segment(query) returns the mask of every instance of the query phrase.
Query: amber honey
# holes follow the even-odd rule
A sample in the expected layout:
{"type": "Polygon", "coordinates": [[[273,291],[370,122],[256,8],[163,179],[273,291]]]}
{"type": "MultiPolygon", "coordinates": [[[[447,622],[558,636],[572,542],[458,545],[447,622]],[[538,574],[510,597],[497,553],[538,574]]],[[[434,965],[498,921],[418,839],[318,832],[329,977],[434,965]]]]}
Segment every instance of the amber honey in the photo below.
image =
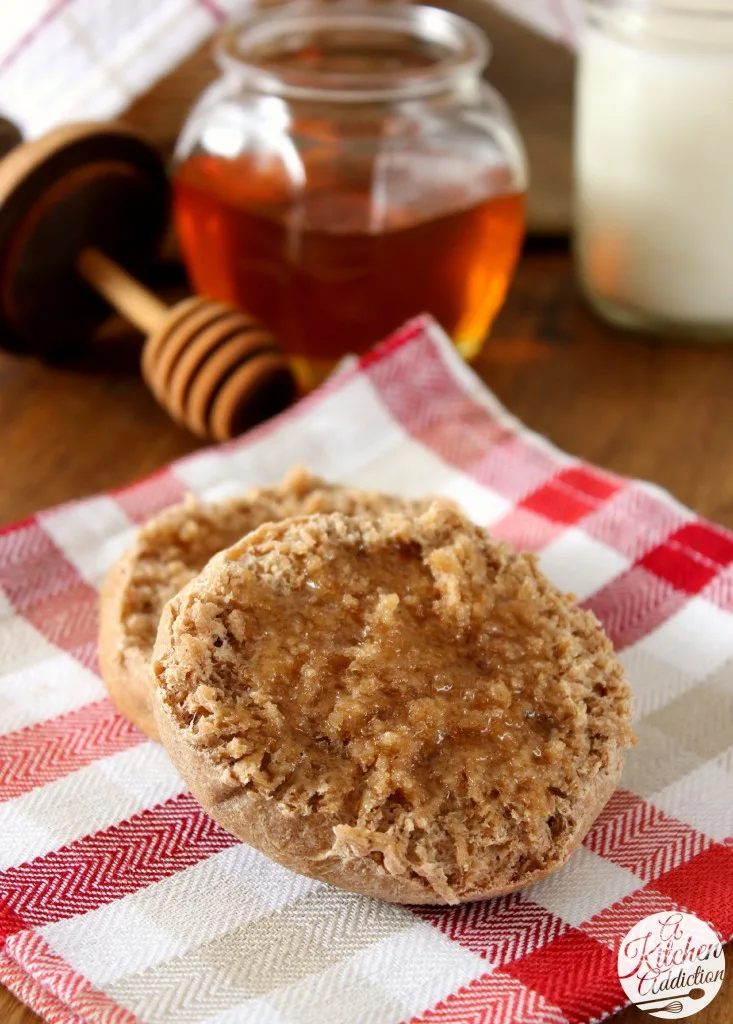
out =
{"type": "Polygon", "coordinates": [[[300,197],[284,186],[278,173],[256,165],[251,156],[230,160],[210,155],[193,155],[178,170],[175,182],[175,211],[180,241],[193,286],[201,294],[237,305],[261,319],[278,335],[305,386],[312,386],[347,352],[362,352],[414,315],[427,311],[436,318],[468,359],[476,354],[503,300],[516,262],[524,230],[524,194],[508,190],[469,200],[451,194],[441,208],[421,209],[419,202],[375,212],[374,194],[369,181],[340,182],[335,191],[331,182],[314,180],[300,197]]]}

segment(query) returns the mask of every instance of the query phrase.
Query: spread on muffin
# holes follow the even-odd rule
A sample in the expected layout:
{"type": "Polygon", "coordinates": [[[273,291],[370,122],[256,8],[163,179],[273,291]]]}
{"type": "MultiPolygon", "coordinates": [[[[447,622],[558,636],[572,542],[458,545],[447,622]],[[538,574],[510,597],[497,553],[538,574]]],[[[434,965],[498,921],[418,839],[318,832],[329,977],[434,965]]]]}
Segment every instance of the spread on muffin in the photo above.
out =
{"type": "Polygon", "coordinates": [[[152,713],[150,660],[161,613],[167,601],[197,574],[213,555],[264,523],[298,515],[335,511],[377,513],[398,507],[419,511],[426,503],[411,502],[380,493],[347,488],[326,482],[296,466],[278,485],[250,489],[241,495],[213,502],[200,501],[191,496],[187,500],[156,515],[138,531],[130,547],[110,570],[103,591],[100,613],[100,661],[105,684],[117,708],[152,739],[159,738],[152,713]]]}
{"type": "Polygon", "coordinates": [[[220,555],[169,604],[161,622],[154,662],[159,725],[176,764],[201,802],[232,831],[297,870],[361,891],[407,902],[457,902],[518,888],[564,863],[612,792],[620,771],[623,749],[631,743],[629,690],[622,669],[596,619],[546,580],[532,556],[518,554],[468,521],[447,503],[437,502],[420,515],[318,514],[263,526],[220,555]]]}

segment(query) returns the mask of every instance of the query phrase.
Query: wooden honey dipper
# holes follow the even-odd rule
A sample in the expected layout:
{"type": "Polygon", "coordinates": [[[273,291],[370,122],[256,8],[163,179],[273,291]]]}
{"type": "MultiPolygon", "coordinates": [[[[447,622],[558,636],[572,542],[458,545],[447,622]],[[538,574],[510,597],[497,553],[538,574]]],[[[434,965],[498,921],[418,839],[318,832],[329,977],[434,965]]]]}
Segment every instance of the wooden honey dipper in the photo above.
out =
{"type": "Polygon", "coordinates": [[[169,187],[163,163],[154,149],[135,134],[116,124],[82,124],[62,127],[37,140],[18,145],[0,163],[0,345],[11,350],[41,355],[84,338],[108,316],[110,305],[147,335],[141,361],[142,375],[159,402],[175,420],[200,436],[225,441],[286,406],[294,398],[295,386],[287,361],[272,334],[241,310],[205,298],[189,297],[169,308],[132,276],[154,258],[168,221],[169,187]]]}

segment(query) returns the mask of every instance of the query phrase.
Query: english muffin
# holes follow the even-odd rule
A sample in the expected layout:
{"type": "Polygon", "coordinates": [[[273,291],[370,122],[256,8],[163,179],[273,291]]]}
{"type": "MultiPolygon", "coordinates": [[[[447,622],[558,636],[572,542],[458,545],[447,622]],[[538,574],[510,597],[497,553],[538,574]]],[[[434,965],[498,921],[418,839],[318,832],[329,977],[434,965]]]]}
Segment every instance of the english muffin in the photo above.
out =
{"type": "Polygon", "coordinates": [[[224,828],[288,868],[349,890],[404,904],[454,904],[501,894],[526,886],[565,864],[618,784],[625,748],[632,744],[630,692],[622,668],[597,620],[544,578],[533,556],[518,554],[445,504],[438,501],[420,515],[316,514],[264,525],[216,557],[164,608],[153,656],[154,708],[162,741],[194,796],[224,828]]]}
{"type": "Polygon", "coordinates": [[[329,484],[296,466],[278,486],[251,489],[240,496],[211,503],[191,498],[158,514],[139,530],[129,548],[109,571],[103,587],[100,609],[99,653],[102,676],[111,698],[120,712],[152,739],[159,739],[151,704],[150,659],[161,612],[166,602],[203,568],[212,556],[263,523],[302,514],[336,511],[350,512],[370,511],[375,513],[400,507],[416,512],[426,506],[424,502],[407,502],[395,497],[329,484]]]}

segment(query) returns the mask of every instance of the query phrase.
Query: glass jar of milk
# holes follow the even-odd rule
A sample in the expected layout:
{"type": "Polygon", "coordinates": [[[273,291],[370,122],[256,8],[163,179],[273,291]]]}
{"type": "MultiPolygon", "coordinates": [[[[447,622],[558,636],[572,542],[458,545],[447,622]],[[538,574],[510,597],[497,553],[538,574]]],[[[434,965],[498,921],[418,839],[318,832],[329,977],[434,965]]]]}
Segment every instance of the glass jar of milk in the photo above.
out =
{"type": "Polygon", "coordinates": [[[577,84],[576,157],[576,246],[581,283],[592,305],[608,319],[623,326],[713,340],[733,339],[733,0],[585,0],[586,19],[577,84]]]}

